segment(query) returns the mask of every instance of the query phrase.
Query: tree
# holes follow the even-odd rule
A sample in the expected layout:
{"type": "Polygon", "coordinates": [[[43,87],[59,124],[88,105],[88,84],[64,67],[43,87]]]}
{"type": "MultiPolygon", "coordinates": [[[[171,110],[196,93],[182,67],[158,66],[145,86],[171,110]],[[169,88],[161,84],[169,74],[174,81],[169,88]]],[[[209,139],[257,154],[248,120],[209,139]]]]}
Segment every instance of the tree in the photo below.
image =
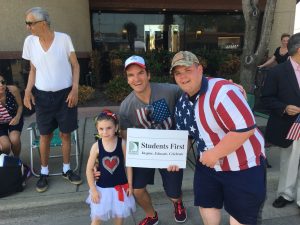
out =
{"type": "Polygon", "coordinates": [[[266,53],[266,50],[269,43],[272,26],[274,18],[274,14],[276,6],[277,0],[267,0],[264,13],[260,36],[258,35],[259,29],[258,22],[259,24],[260,11],[258,7],[259,0],[242,0],[242,5],[245,22],[245,31],[243,51],[241,58],[240,75],[240,79],[241,83],[245,89],[249,93],[253,93],[253,87],[257,66],[262,60],[266,53]]]}

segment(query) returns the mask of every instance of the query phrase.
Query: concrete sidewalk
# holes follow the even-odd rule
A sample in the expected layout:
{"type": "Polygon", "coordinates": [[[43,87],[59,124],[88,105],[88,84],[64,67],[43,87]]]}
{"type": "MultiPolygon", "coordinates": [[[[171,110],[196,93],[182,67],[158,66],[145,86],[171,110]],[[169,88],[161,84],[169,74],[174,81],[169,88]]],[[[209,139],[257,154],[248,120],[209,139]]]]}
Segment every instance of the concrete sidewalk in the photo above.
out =
{"type": "MultiPolygon", "coordinates": [[[[85,200],[88,194],[88,187],[85,176],[85,169],[90,148],[94,141],[94,135],[96,131],[94,125],[94,117],[104,108],[109,108],[116,112],[118,111],[118,107],[89,107],[87,108],[79,108],[79,127],[78,132],[79,136],[80,156],[80,165],[78,171],[84,181],[82,185],[78,186],[74,186],[60,176],[54,176],[49,178],[49,187],[47,191],[43,193],[39,193],[35,191],[35,185],[38,179],[31,176],[24,191],[5,198],[0,198],[0,224],[9,224],[4,222],[8,216],[17,218],[19,213],[24,210],[28,210],[39,213],[39,207],[55,207],[59,205],[77,205],[85,210],[86,214],[77,219],[75,224],[89,224],[89,210],[85,203],[85,200]]],[[[267,174],[268,185],[267,190],[268,197],[263,210],[263,224],[283,224],[300,225],[300,211],[295,203],[280,209],[273,208],[272,203],[275,198],[278,181],[279,161],[279,152],[276,147],[272,147],[267,150],[268,160],[272,167],[267,174]]],[[[173,218],[173,207],[163,192],[162,183],[158,172],[156,174],[155,181],[155,185],[149,186],[149,192],[151,193],[156,210],[158,211],[161,224],[176,224],[173,218]]],[[[193,176],[193,166],[191,162],[195,159],[192,154],[189,154],[189,160],[187,168],[184,173],[183,190],[184,202],[188,211],[188,219],[185,224],[202,224],[197,208],[193,206],[193,194],[192,190],[193,176]]],[[[22,135],[22,152],[21,157],[24,162],[29,165],[29,132],[26,131],[27,126],[36,119],[34,114],[33,116],[26,118],[22,135]]],[[[139,206],[134,216],[127,219],[125,224],[130,225],[137,223],[145,216],[139,206]]],[[[62,159],[57,159],[49,163],[49,170],[54,171],[60,172],[62,168],[62,159]]],[[[261,118],[257,118],[257,125],[262,126],[266,125],[266,120],[261,118]]],[[[222,224],[228,224],[228,215],[224,210],[222,224]]],[[[35,161],[35,168],[40,169],[38,154],[36,154],[35,161]]],[[[103,223],[107,225],[113,223],[103,223]]],[[[73,158],[71,164],[75,161],[73,158]]]]}

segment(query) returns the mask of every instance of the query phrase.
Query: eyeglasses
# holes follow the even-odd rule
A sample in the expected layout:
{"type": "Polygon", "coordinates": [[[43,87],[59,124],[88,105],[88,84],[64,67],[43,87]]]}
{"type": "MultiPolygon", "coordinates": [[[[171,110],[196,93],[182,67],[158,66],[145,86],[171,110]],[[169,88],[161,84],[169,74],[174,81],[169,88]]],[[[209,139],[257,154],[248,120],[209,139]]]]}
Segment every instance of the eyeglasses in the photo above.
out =
{"type": "Polygon", "coordinates": [[[6,85],[6,81],[4,80],[0,80],[0,82],[2,85],[6,85]]]}
{"type": "Polygon", "coordinates": [[[35,25],[40,22],[43,22],[45,20],[41,20],[39,21],[25,21],[25,24],[29,26],[30,27],[35,25]]]}

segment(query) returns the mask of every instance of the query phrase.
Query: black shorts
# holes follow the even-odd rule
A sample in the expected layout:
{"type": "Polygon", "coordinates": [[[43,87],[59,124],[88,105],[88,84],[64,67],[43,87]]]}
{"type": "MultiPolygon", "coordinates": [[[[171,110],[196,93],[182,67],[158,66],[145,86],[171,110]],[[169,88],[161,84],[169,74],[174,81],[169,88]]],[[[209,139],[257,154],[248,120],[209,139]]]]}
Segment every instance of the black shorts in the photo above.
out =
{"type": "Polygon", "coordinates": [[[249,169],[238,171],[215,171],[215,170],[205,166],[198,162],[196,166],[194,178],[194,184],[195,206],[199,206],[205,208],[215,208],[220,209],[224,206],[225,210],[240,223],[245,224],[257,224],[257,220],[259,216],[259,212],[265,200],[266,194],[266,173],[265,160],[261,157],[261,165],[249,168],[249,169]]]}
{"type": "Polygon", "coordinates": [[[73,108],[68,107],[68,103],[66,101],[67,97],[71,90],[71,87],[64,89],[55,92],[51,92],[43,91],[36,89],[35,96],[36,119],[38,128],[41,135],[47,135],[51,133],[58,127],[62,133],[70,133],[76,129],[77,129],[77,107],[71,107],[73,108]]]}
{"type": "Polygon", "coordinates": [[[9,125],[8,123],[2,124],[0,124],[0,137],[3,136],[8,136],[10,132],[14,131],[15,130],[21,132],[23,127],[24,122],[23,120],[23,116],[21,116],[21,117],[18,124],[16,125],[9,125]]]}
{"type": "MultiPolygon", "coordinates": [[[[169,198],[172,198],[177,199],[181,197],[182,193],[181,186],[182,188],[183,171],[184,170],[180,169],[179,172],[169,172],[165,169],[159,169],[159,171],[161,175],[164,190],[166,194],[169,198]]],[[[154,184],[154,179],[155,169],[149,168],[141,168],[133,167],[133,188],[136,189],[140,189],[144,188],[149,184],[154,184]]]]}

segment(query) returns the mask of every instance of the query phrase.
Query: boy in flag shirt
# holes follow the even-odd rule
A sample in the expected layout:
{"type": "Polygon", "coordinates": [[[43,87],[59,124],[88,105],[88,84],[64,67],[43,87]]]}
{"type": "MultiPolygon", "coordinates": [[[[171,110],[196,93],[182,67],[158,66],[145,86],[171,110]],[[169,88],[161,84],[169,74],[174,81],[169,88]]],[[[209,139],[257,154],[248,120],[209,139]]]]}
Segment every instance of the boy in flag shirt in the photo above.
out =
{"type": "Polygon", "coordinates": [[[170,71],[174,76],[176,82],[181,89],[185,92],[180,98],[176,106],[175,112],[176,128],[182,130],[188,130],[190,135],[196,142],[199,157],[196,163],[194,182],[195,205],[199,207],[199,211],[203,220],[205,225],[218,225],[221,221],[221,209],[224,205],[225,210],[230,214],[230,225],[243,224],[257,224],[257,220],[260,210],[263,205],[266,193],[265,178],[265,163],[264,140],[261,134],[256,127],[254,117],[242,93],[239,88],[226,80],[215,78],[207,78],[203,76],[203,69],[198,59],[193,53],[186,51],[180,51],[173,58],[170,71]]]}

